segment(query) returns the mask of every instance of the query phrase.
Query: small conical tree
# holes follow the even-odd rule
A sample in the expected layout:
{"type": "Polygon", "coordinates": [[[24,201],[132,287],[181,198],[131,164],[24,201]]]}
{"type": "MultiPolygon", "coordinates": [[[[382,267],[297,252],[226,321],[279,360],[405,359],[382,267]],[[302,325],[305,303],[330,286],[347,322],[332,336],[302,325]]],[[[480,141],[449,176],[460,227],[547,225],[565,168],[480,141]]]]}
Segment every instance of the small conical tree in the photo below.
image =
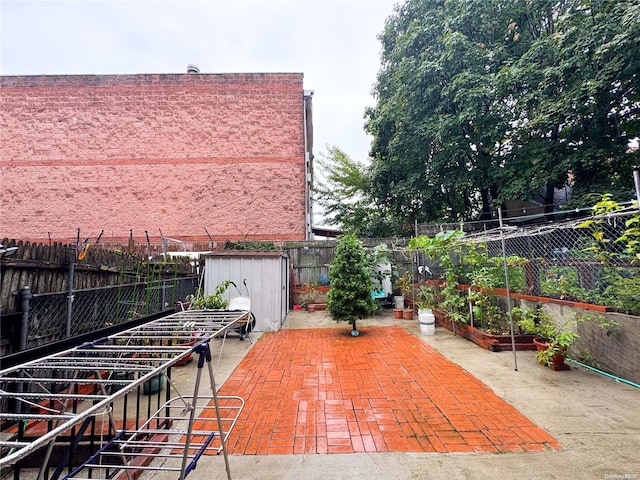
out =
{"type": "Polygon", "coordinates": [[[327,307],[333,319],[337,321],[348,321],[352,326],[352,332],[354,336],[358,335],[356,324],[357,319],[366,318],[376,310],[376,303],[372,296],[373,283],[371,278],[370,259],[362,243],[352,234],[344,234],[338,241],[334,258],[330,265],[329,273],[331,289],[328,294],[327,307]]]}

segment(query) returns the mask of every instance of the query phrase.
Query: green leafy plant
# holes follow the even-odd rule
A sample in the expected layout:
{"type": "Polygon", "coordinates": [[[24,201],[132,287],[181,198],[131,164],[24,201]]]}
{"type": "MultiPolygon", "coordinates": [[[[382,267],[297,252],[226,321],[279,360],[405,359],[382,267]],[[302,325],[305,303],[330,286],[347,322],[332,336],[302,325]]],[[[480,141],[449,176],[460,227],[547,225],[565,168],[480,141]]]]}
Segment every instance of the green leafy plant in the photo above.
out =
{"type": "Polygon", "coordinates": [[[579,336],[574,329],[578,320],[574,317],[562,322],[558,322],[541,309],[526,311],[522,310],[519,316],[518,325],[527,333],[539,336],[544,343],[548,344],[547,350],[538,351],[537,356],[538,361],[543,364],[548,365],[553,357],[558,354],[565,356],[568,349],[579,336]]]}
{"type": "Polygon", "coordinates": [[[373,284],[371,277],[370,259],[362,243],[352,233],[341,236],[337,244],[334,258],[330,265],[329,273],[331,288],[327,296],[327,308],[333,319],[337,321],[348,321],[352,326],[352,332],[357,332],[356,320],[367,317],[376,310],[377,306],[371,295],[373,284]]]}
{"type": "Polygon", "coordinates": [[[460,262],[464,246],[461,240],[465,235],[463,231],[453,230],[440,232],[433,237],[423,235],[410,239],[409,248],[421,251],[431,260],[436,261],[443,270],[444,284],[441,291],[442,300],[440,304],[452,321],[465,322],[467,318],[466,309],[466,300],[462,293],[456,288],[463,273],[463,268],[460,262]]]}
{"type": "Polygon", "coordinates": [[[640,272],[638,268],[620,268],[616,263],[620,261],[630,261],[634,264],[640,262],[640,214],[635,213],[625,221],[624,230],[618,238],[608,238],[606,228],[608,215],[618,212],[623,208],[613,199],[611,194],[605,194],[592,208],[595,217],[582,222],[575,227],[588,230],[591,236],[591,243],[582,249],[586,254],[602,263],[601,271],[604,282],[600,292],[592,293],[585,301],[592,300],[623,311],[640,312],[640,272]]]}
{"type": "Polygon", "coordinates": [[[469,279],[473,288],[468,294],[468,300],[471,304],[471,310],[474,326],[493,334],[500,334],[505,333],[506,329],[505,316],[504,312],[498,304],[497,297],[492,293],[492,289],[495,288],[498,281],[495,272],[495,268],[486,264],[478,264],[476,268],[469,274],[469,279]]]}
{"type": "Polygon", "coordinates": [[[371,276],[374,282],[374,290],[381,290],[383,287],[383,281],[384,279],[392,276],[392,260],[390,248],[385,244],[379,244],[374,247],[370,254],[371,261],[370,262],[371,276]],[[386,269],[387,265],[390,268],[386,269]]]}
{"type": "Polygon", "coordinates": [[[595,322],[599,328],[605,329],[608,336],[616,332],[619,326],[617,322],[609,320],[605,316],[590,314],[574,315],[563,321],[557,321],[542,309],[530,309],[517,307],[511,310],[515,322],[527,333],[538,335],[548,346],[547,350],[537,352],[537,358],[540,363],[548,365],[553,357],[558,354],[565,356],[569,347],[580,337],[575,331],[577,323],[589,321],[595,322]]]}
{"type": "Polygon", "coordinates": [[[416,296],[416,304],[419,309],[431,309],[435,307],[438,303],[438,295],[436,291],[433,287],[426,285],[422,285],[417,289],[416,296]]]}
{"type": "Polygon", "coordinates": [[[580,286],[580,282],[579,273],[576,267],[561,267],[553,266],[546,269],[543,277],[540,282],[541,293],[546,296],[551,296],[563,299],[577,299],[582,301],[586,301],[590,295],[588,291],[580,286]]]}
{"type": "MultiPolygon", "coordinates": [[[[442,301],[440,305],[455,322],[467,323],[469,319],[469,309],[468,302],[471,302],[474,324],[477,319],[479,327],[494,333],[501,333],[504,329],[504,314],[491,290],[498,287],[505,286],[504,277],[503,258],[489,257],[486,245],[466,241],[464,232],[455,230],[437,233],[434,237],[422,236],[411,239],[409,247],[422,251],[430,260],[436,261],[443,270],[444,283],[441,291],[442,301]],[[468,295],[458,289],[458,284],[469,284],[475,287],[468,295]]],[[[511,255],[507,261],[508,268],[517,271],[519,275],[513,275],[521,289],[524,285],[524,275],[521,267],[528,260],[511,255]]]]}
{"type": "Polygon", "coordinates": [[[230,280],[226,280],[216,286],[213,294],[205,295],[203,289],[199,288],[196,291],[194,295],[190,295],[186,297],[186,301],[190,303],[190,308],[195,309],[225,309],[228,305],[228,301],[224,298],[224,294],[227,290],[230,284],[230,280]]]}
{"type": "Polygon", "coordinates": [[[413,280],[411,273],[407,271],[402,275],[396,279],[394,285],[398,293],[406,297],[410,296],[412,292],[413,280]]]}

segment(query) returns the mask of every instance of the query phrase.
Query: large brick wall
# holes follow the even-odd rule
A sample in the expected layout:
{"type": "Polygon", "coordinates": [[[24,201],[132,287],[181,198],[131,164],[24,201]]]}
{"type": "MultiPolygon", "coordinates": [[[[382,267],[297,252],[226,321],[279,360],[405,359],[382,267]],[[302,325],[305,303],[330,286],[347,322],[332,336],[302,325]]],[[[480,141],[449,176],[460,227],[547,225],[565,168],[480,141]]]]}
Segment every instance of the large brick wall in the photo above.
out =
{"type": "Polygon", "coordinates": [[[83,236],[95,237],[104,229],[104,240],[128,239],[131,230],[135,238],[143,238],[146,230],[152,238],[158,238],[160,229],[165,236],[187,241],[208,240],[207,231],[215,240],[242,239],[296,240],[305,238],[305,156],[303,75],[299,74],[182,74],[174,75],[68,76],[0,77],[0,173],[1,177],[0,238],[73,240],[79,227],[83,236]]]}

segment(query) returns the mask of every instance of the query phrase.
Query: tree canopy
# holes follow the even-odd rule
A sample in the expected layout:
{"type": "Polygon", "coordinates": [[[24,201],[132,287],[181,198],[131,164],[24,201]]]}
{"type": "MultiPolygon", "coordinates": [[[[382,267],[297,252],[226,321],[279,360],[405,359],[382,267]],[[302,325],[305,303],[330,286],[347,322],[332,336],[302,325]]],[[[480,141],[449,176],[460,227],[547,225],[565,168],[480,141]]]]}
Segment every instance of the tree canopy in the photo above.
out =
{"type": "Polygon", "coordinates": [[[323,210],[324,220],[329,224],[338,225],[346,231],[365,237],[383,237],[397,233],[400,226],[393,223],[394,215],[389,212],[387,206],[375,202],[371,193],[371,177],[365,164],[351,159],[346,153],[336,146],[326,145],[326,152],[321,152],[317,160],[324,177],[314,182],[314,196],[323,210]]]}
{"type": "Polygon", "coordinates": [[[632,171],[638,156],[625,153],[630,139],[638,135],[640,52],[640,1],[634,0],[407,0],[395,8],[379,38],[382,44],[381,65],[374,89],[377,106],[366,111],[366,130],[373,135],[367,203],[387,210],[396,225],[437,220],[454,221],[487,218],[503,199],[528,199],[542,193],[545,205],[552,205],[554,188],[571,185],[576,201],[590,193],[632,191],[632,171]]]}

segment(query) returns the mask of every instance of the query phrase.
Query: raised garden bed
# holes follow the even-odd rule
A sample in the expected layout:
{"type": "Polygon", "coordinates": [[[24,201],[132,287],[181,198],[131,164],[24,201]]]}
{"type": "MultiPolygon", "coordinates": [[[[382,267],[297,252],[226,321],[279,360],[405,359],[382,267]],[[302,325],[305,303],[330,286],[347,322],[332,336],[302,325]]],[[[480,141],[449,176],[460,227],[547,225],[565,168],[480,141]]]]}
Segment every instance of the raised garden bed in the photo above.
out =
{"type": "MultiPolygon", "coordinates": [[[[455,334],[467,339],[488,350],[495,352],[512,350],[512,340],[510,335],[495,335],[466,324],[455,324],[455,334]]],[[[519,334],[515,336],[515,347],[517,351],[528,350],[537,350],[533,340],[535,335],[523,335],[519,334]]],[[[449,330],[454,331],[452,323],[449,317],[441,310],[437,309],[433,309],[435,319],[437,324],[449,330]]]]}
{"type": "MultiPolygon", "coordinates": [[[[540,303],[546,303],[578,308],[585,310],[590,310],[603,313],[611,311],[612,309],[606,306],[596,304],[586,303],[578,301],[561,299],[553,297],[538,296],[526,294],[518,293],[511,291],[509,296],[513,299],[525,300],[540,303]]],[[[498,296],[507,297],[507,290],[502,288],[488,289],[487,292],[498,296]]],[[[465,291],[470,288],[472,290],[481,290],[479,287],[462,284],[456,286],[457,289],[465,291]]]]}

